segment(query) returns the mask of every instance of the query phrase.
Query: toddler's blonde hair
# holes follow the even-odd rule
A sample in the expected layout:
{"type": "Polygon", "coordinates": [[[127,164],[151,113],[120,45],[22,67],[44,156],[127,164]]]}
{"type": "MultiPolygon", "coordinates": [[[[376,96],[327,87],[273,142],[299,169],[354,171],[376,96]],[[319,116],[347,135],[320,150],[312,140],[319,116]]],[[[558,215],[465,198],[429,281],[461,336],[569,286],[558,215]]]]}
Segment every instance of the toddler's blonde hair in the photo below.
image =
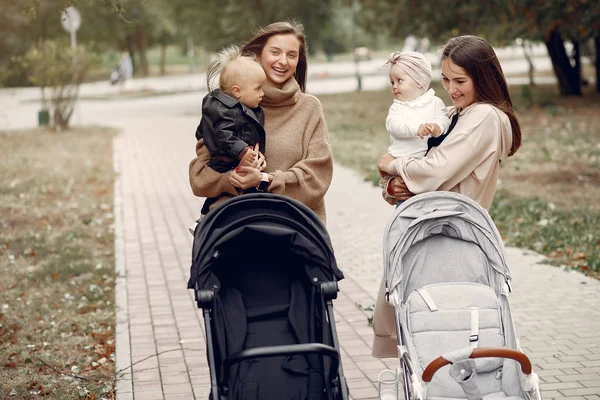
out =
{"type": "Polygon", "coordinates": [[[242,55],[241,50],[236,46],[232,45],[224,48],[217,55],[215,59],[210,64],[207,70],[207,87],[210,92],[212,89],[212,84],[218,75],[219,77],[219,89],[224,92],[229,93],[232,86],[238,82],[243,78],[247,68],[246,62],[256,62],[256,56],[253,54],[246,54],[242,55]]]}

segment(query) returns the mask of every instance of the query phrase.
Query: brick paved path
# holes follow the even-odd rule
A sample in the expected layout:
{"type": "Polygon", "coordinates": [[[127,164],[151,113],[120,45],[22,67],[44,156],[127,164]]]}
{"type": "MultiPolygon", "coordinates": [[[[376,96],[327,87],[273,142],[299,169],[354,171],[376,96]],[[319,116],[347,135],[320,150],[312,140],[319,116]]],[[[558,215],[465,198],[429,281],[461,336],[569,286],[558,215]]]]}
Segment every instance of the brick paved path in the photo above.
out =
{"type": "MultiPolygon", "coordinates": [[[[115,164],[121,176],[116,185],[117,265],[123,272],[118,284],[117,368],[122,370],[118,386],[118,399],[206,399],[208,394],[208,375],[201,313],[196,308],[190,291],[186,290],[192,238],[186,228],[197,216],[202,201],[191,195],[187,178],[187,167],[194,148],[193,132],[198,118],[178,115],[178,103],[145,102],[150,109],[143,117],[120,115],[118,119],[123,131],[115,140],[115,164]]],[[[511,301],[518,337],[541,378],[544,398],[600,399],[600,282],[557,268],[537,264],[539,256],[508,248],[509,264],[513,273],[514,291],[511,301]]],[[[380,277],[382,230],[392,209],[380,199],[378,190],[347,169],[336,165],[334,181],[327,196],[328,226],[339,265],[348,278],[340,283],[341,293],[334,303],[345,372],[353,399],[374,399],[377,395],[375,382],[380,369],[397,365],[394,359],[380,361],[370,357],[372,334],[366,320],[372,313],[363,309],[373,305],[380,277]]]]}

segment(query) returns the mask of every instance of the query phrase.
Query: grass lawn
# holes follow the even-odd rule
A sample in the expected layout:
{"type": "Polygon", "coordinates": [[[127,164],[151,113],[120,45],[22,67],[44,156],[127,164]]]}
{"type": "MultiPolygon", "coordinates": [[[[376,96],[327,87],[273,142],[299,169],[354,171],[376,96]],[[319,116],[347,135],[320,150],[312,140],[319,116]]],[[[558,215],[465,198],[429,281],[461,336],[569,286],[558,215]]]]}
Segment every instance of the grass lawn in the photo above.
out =
{"type": "MultiPolygon", "coordinates": [[[[560,98],[554,86],[537,86],[532,89],[525,86],[513,86],[511,92],[523,131],[523,144],[520,150],[502,166],[500,181],[491,214],[507,244],[532,249],[549,256],[552,263],[570,266],[596,277],[600,271],[600,130],[596,128],[600,123],[600,95],[593,92],[593,88],[586,88],[582,98],[560,98]]],[[[349,93],[320,96],[331,138],[335,161],[361,172],[365,178],[375,184],[378,180],[377,162],[389,145],[389,137],[385,129],[385,119],[392,99],[388,90],[372,92],[349,93]]],[[[438,81],[432,86],[447,105],[451,104],[447,94],[438,81]]],[[[388,206],[382,199],[382,207],[388,206]]]]}
{"type": "Polygon", "coordinates": [[[1,374],[0,398],[29,399],[45,398],[60,399],[114,399],[114,333],[115,323],[114,282],[113,188],[112,143],[113,131],[101,128],[71,129],[58,133],[40,129],[10,132],[0,135],[3,156],[0,160],[0,355],[1,374]]]}

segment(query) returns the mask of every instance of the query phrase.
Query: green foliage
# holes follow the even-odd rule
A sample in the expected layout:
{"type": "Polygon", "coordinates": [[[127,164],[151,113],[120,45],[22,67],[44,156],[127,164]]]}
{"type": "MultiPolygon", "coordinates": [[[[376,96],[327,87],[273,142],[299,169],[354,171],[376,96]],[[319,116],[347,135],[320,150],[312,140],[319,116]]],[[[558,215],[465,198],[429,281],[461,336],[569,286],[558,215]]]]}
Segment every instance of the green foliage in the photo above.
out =
{"type": "Polygon", "coordinates": [[[29,79],[35,85],[40,87],[42,92],[42,108],[51,110],[55,129],[61,129],[67,127],[77,101],[79,86],[83,80],[88,66],[88,56],[82,45],[73,50],[70,46],[64,46],[55,41],[47,40],[38,47],[30,49],[19,61],[29,73],[29,79]],[[50,91],[49,105],[44,92],[47,87],[50,91]]]}
{"type": "Polygon", "coordinates": [[[194,41],[212,51],[218,50],[225,45],[233,43],[240,44],[246,41],[251,35],[254,29],[281,20],[295,19],[303,23],[309,42],[309,47],[319,42],[322,38],[324,30],[329,23],[335,4],[334,0],[301,0],[283,2],[276,0],[205,0],[200,3],[194,0],[171,0],[170,3],[173,8],[173,15],[180,28],[185,29],[186,33],[194,37],[194,41]]]}
{"type": "Polygon", "coordinates": [[[552,204],[536,198],[519,198],[509,195],[507,191],[500,190],[496,194],[490,213],[499,230],[503,235],[506,242],[513,246],[529,249],[552,256],[552,263],[558,265],[566,265],[585,271],[600,272],[600,254],[598,230],[600,226],[600,212],[596,211],[574,210],[567,211],[558,209],[552,204]]]}
{"type": "Polygon", "coordinates": [[[554,0],[541,2],[536,0],[509,0],[508,4],[512,23],[517,33],[532,39],[545,40],[551,29],[558,29],[566,39],[581,41],[600,33],[600,26],[597,22],[600,18],[600,3],[592,0],[554,0]]]}
{"type": "Polygon", "coordinates": [[[581,40],[600,33],[600,26],[597,22],[600,18],[600,3],[592,0],[551,0],[547,1],[531,0],[491,0],[483,4],[478,2],[454,0],[425,0],[421,1],[401,0],[359,0],[365,11],[365,24],[373,29],[390,29],[392,34],[401,37],[411,34],[428,37],[435,42],[443,42],[450,37],[465,34],[480,35],[497,44],[508,43],[518,37],[526,37],[533,40],[544,40],[550,29],[557,28],[569,39],[581,40]]]}
{"type": "Polygon", "coordinates": [[[391,35],[402,38],[410,34],[420,37],[427,37],[433,42],[444,42],[450,37],[467,33],[485,36],[490,40],[497,43],[505,43],[515,38],[507,35],[507,26],[510,21],[508,8],[505,1],[495,0],[487,2],[484,7],[481,3],[455,0],[425,0],[421,1],[401,0],[360,0],[364,13],[364,23],[372,30],[388,30],[391,35]]]}
{"type": "Polygon", "coordinates": [[[401,0],[360,0],[366,12],[367,24],[375,29],[388,30],[395,36],[404,37],[410,33],[416,36],[427,37],[434,42],[442,43],[454,36],[469,34],[485,37],[493,45],[505,45],[519,38],[545,42],[549,53],[562,96],[581,95],[580,84],[581,78],[580,71],[571,64],[579,65],[580,54],[568,55],[562,40],[574,41],[574,48],[579,48],[579,44],[593,37],[600,38],[600,2],[591,0],[551,0],[547,1],[533,0],[490,0],[484,4],[477,2],[454,0],[425,0],[421,1],[401,0]]]}

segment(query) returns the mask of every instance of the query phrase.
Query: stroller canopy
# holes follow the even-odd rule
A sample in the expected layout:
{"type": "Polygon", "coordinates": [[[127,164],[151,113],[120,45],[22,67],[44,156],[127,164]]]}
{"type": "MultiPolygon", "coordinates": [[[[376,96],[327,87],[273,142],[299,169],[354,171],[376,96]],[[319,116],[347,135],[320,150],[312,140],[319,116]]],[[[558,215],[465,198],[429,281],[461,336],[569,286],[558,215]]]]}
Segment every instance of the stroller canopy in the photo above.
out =
{"type": "Polygon", "coordinates": [[[196,229],[192,257],[191,273],[188,288],[194,288],[197,283],[199,289],[219,289],[219,281],[212,268],[219,268],[219,260],[223,255],[234,252],[247,251],[247,257],[262,257],[266,255],[271,259],[280,259],[283,269],[290,257],[305,260],[305,270],[314,286],[324,281],[343,280],[343,274],[337,267],[331,243],[325,227],[316,214],[305,205],[288,197],[267,193],[257,193],[234,197],[213,210],[203,219],[196,229]]]}
{"type": "Polygon", "coordinates": [[[386,286],[391,293],[396,290],[403,295],[399,300],[405,302],[413,289],[439,281],[471,281],[490,285],[499,296],[505,283],[509,282],[511,277],[505,258],[502,240],[496,227],[487,211],[469,198],[458,193],[438,191],[416,196],[405,202],[395,210],[384,231],[383,255],[386,286]]]}

